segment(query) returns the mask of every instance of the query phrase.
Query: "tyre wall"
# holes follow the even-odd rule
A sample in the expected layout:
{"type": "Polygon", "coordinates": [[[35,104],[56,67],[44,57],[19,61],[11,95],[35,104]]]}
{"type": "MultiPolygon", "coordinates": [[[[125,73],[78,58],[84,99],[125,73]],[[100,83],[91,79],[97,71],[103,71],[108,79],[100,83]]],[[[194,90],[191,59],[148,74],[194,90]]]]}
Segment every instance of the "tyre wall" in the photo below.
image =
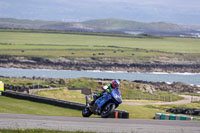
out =
{"type": "Polygon", "coordinates": [[[156,113],[155,115],[155,119],[160,120],[189,120],[198,119],[194,117],[190,117],[182,115],[178,115],[168,114],[160,113],[156,113]]]}

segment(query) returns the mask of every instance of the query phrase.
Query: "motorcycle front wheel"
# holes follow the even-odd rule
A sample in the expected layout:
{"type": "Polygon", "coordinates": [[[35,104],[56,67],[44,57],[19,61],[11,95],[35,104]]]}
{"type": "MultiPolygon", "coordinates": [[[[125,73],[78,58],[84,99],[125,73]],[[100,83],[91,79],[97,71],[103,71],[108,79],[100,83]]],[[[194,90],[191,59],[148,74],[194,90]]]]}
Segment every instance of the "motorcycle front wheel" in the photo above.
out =
{"type": "Polygon", "coordinates": [[[103,109],[101,113],[101,117],[103,118],[107,118],[115,109],[115,104],[107,104],[103,109]]]}
{"type": "Polygon", "coordinates": [[[82,116],[85,117],[89,117],[93,114],[92,113],[89,109],[90,108],[84,108],[82,111],[82,116]]]}

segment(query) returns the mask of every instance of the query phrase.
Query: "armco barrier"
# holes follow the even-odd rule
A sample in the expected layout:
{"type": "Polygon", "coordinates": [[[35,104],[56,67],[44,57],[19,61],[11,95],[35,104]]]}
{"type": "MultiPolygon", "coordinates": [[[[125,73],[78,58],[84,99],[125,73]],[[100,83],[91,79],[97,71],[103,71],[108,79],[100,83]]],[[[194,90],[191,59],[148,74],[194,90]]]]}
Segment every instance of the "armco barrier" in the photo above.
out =
{"type": "Polygon", "coordinates": [[[55,99],[51,98],[44,97],[36,95],[31,95],[24,93],[15,92],[11,91],[6,91],[1,94],[4,96],[10,97],[14,98],[27,100],[35,102],[43,103],[52,105],[62,107],[74,109],[78,110],[82,110],[85,106],[86,105],[72,102],[70,102],[62,100],[55,99]]]}
{"type": "Polygon", "coordinates": [[[184,116],[170,114],[158,113],[155,114],[155,119],[166,120],[192,120],[197,118],[184,116]]]}
{"type": "MultiPolygon", "coordinates": [[[[52,105],[61,107],[73,109],[78,110],[83,110],[85,106],[84,104],[83,104],[72,102],[61,100],[50,98],[40,96],[36,95],[29,95],[31,94],[22,93],[11,91],[5,91],[1,93],[3,94],[1,95],[5,96],[19,99],[27,100],[35,102],[43,103],[52,105]]],[[[129,119],[129,113],[125,111],[118,110],[114,110],[116,111],[112,113],[109,117],[110,118],[118,118],[129,119]]]]}

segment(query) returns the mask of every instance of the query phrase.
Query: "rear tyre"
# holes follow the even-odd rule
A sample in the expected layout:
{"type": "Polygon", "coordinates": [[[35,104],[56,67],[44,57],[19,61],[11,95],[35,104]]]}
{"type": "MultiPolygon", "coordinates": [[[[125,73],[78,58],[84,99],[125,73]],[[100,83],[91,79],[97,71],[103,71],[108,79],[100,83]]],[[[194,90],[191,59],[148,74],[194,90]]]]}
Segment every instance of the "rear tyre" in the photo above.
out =
{"type": "Polygon", "coordinates": [[[90,108],[84,108],[82,111],[82,116],[85,117],[89,117],[93,114],[92,113],[89,109],[90,108]]]}
{"type": "Polygon", "coordinates": [[[103,109],[101,115],[102,118],[107,118],[115,109],[115,104],[107,104],[103,109]]]}

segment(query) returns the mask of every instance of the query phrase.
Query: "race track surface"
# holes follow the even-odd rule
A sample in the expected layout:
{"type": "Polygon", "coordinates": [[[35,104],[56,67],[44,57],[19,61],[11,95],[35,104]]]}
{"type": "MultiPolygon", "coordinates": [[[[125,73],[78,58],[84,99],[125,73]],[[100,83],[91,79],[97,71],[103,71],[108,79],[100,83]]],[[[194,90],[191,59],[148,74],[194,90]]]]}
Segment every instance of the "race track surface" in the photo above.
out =
{"type": "Polygon", "coordinates": [[[78,131],[76,130],[83,131],[105,132],[114,132],[112,133],[121,132],[142,133],[200,133],[200,122],[198,121],[189,121],[157,120],[146,120],[124,119],[113,119],[91,118],[72,117],[52,116],[43,116],[35,115],[13,114],[8,114],[0,113],[0,128],[11,129],[34,129],[38,128],[43,129],[64,130],[71,131],[78,131]]]}

